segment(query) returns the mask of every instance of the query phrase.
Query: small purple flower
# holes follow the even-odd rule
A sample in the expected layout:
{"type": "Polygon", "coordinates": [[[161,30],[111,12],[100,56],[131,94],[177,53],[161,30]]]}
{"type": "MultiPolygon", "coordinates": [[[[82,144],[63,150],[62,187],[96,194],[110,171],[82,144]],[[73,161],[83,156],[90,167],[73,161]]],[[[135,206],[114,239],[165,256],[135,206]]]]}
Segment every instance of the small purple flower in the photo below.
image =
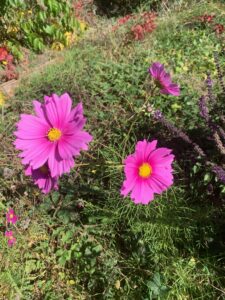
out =
{"type": "Polygon", "coordinates": [[[163,94],[170,94],[174,96],[179,96],[180,94],[180,89],[178,85],[173,83],[172,84],[171,78],[169,73],[166,73],[165,68],[164,70],[164,65],[158,62],[154,62],[148,70],[151,75],[155,80],[156,86],[160,88],[160,92],[163,94]]]}
{"type": "Polygon", "coordinates": [[[225,94],[225,85],[223,80],[224,74],[221,67],[219,60],[219,57],[217,52],[215,50],[214,55],[214,57],[216,68],[219,81],[219,82],[224,94],[225,94]]]}
{"type": "Polygon", "coordinates": [[[205,82],[208,87],[212,87],[213,86],[213,82],[209,73],[207,75],[207,80],[206,78],[205,82]]]}
{"type": "Polygon", "coordinates": [[[157,120],[161,119],[162,117],[163,116],[161,111],[160,110],[156,110],[154,113],[154,118],[157,120]]]}
{"type": "Polygon", "coordinates": [[[212,104],[215,104],[216,100],[214,95],[213,94],[213,82],[211,78],[210,73],[207,74],[207,79],[205,80],[205,84],[207,88],[207,96],[209,100],[210,100],[212,104]]]}
{"type": "Polygon", "coordinates": [[[15,213],[13,209],[9,209],[9,210],[6,214],[6,219],[8,223],[10,223],[14,224],[18,221],[18,217],[15,213]]]}

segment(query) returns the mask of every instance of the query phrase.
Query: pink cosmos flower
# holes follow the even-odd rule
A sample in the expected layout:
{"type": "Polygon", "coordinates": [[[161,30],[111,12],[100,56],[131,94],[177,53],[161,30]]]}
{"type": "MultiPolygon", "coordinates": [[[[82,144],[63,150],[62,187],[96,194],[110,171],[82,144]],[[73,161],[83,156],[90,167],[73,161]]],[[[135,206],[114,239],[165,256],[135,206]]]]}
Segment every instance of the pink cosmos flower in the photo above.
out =
{"type": "Polygon", "coordinates": [[[13,236],[13,232],[11,231],[6,231],[5,234],[6,239],[7,237],[8,242],[8,246],[12,247],[16,242],[16,238],[14,237],[13,236]]]}
{"type": "Polygon", "coordinates": [[[92,140],[92,136],[83,129],[86,120],[83,115],[82,103],[80,103],[72,110],[72,101],[69,95],[66,93],[61,96],[54,94],[50,97],[44,96],[45,101],[44,105],[37,101],[33,101],[34,108],[36,115],[22,114],[21,119],[17,124],[17,131],[13,134],[17,137],[14,143],[16,149],[23,151],[19,156],[22,157],[22,163],[25,165],[30,165],[33,170],[39,169],[47,163],[52,177],[60,176],[64,173],[68,173],[74,165],[74,161],[73,157],[79,155],[81,150],[88,150],[88,143],[92,140]]]}
{"type": "Polygon", "coordinates": [[[155,80],[156,85],[162,90],[159,91],[163,94],[170,94],[175,96],[179,96],[180,94],[180,89],[178,85],[173,83],[172,84],[171,78],[169,73],[166,73],[165,68],[164,70],[164,65],[159,63],[160,62],[156,62],[152,64],[153,65],[149,68],[149,72],[151,75],[155,80]]]}
{"type": "Polygon", "coordinates": [[[13,209],[9,209],[9,210],[6,214],[6,219],[8,223],[16,224],[15,223],[17,222],[18,218],[18,217],[15,213],[13,209]]]}
{"type": "Polygon", "coordinates": [[[125,173],[126,177],[121,190],[121,194],[126,197],[131,191],[131,198],[135,204],[141,203],[143,204],[147,204],[154,199],[154,193],[160,194],[173,184],[172,166],[171,165],[174,159],[174,155],[170,154],[171,150],[167,148],[156,148],[157,140],[153,140],[152,142],[148,142],[146,140],[142,141],[139,141],[136,146],[135,153],[128,156],[125,160],[125,173]]]}
{"type": "Polygon", "coordinates": [[[46,164],[35,170],[30,166],[27,166],[26,170],[25,171],[25,175],[30,176],[32,176],[32,180],[33,179],[35,184],[41,189],[43,193],[47,194],[48,193],[53,189],[57,190],[58,188],[58,177],[51,177],[50,171],[47,165],[46,164]]]}

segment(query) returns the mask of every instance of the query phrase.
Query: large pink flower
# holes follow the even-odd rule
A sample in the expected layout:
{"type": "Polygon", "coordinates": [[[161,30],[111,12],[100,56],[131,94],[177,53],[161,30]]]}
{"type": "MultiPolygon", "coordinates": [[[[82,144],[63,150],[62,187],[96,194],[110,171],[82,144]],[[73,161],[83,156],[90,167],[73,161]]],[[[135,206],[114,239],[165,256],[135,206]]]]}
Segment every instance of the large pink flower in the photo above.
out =
{"type": "Polygon", "coordinates": [[[45,101],[44,105],[37,101],[33,101],[34,108],[36,115],[21,114],[21,119],[17,124],[17,130],[15,134],[17,138],[14,144],[18,150],[22,150],[19,156],[23,158],[21,162],[25,165],[30,165],[34,171],[47,163],[52,177],[60,176],[64,173],[68,173],[74,165],[73,157],[79,155],[81,150],[88,150],[88,143],[92,140],[92,136],[83,130],[83,127],[86,121],[83,115],[82,103],[80,103],[72,110],[72,101],[68,94],[66,93],[61,96],[54,94],[50,97],[44,96],[45,101]]]}
{"type": "Polygon", "coordinates": [[[164,65],[158,62],[156,62],[152,64],[153,65],[149,68],[149,72],[151,75],[155,80],[157,86],[162,90],[159,91],[163,94],[170,94],[175,96],[179,96],[180,94],[180,89],[178,85],[173,83],[172,84],[171,78],[169,73],[166,73],[165,68],[164,70],[164,65]]]}
{"type": "Polygon", "coordinates": [[[174,155],[171,154],[171,150],[167,148],[157,148],[156,150],[157,141],[148,142],[146,140],[142,141],[139,141],[136,146],[135,153],[128,156],[125,160],[125,173],[126,177],[121,190],[121,194],[126,197],[131,191],[131,198],[135,204],[141,203],[143,204],[147,204],[154,199],[154,193],[160,194],[173,184],[172,166],[171,165],[174,159],[174,155]]]}
{"type": "Polygon", "coordinates": [[[31,166],[27,166],[27,167],[25,171],[25,175],[30,176],[32,176],[32,180],[33,179],[35,184],[41,189],[43,193],[47,194],[48,193],[53,189],[57,190],[58,188],[58,177],[51,177],[50,171],[47,165],[46,164],[41,167],[37,169],[33,170],[31,166]]]}

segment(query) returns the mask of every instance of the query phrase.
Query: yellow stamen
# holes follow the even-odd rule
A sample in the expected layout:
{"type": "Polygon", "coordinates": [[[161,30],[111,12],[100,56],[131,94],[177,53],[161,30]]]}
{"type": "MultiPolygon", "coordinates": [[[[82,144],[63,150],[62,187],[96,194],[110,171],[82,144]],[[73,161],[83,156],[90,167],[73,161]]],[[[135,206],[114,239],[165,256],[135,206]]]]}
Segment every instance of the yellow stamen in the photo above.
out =
{"type": "Polygon", "coordinates": [[[148,178],[152,173],[152,166],[151,168],[150,164],[146,163],[143,163],[139,168],[139,176],[143,178],[148,178]]]}
{"type": "Polygon", "coordinates": [[[48,173],[48,169],[46,165],[44,165],[38,169],[44,174],[47,174],[48,173]]]}
{"type": "Polygon", "coordinates": [[[13,219],[14,215],[12,214],[10,214],[9,217],[11,219],[13,219]]]}
{"type": "Polygon", "coordinates": [[[51,142],[58,141],[60,138],[62,134],[62,133],[59,129],[55,128],[51,128],[48,132],[47,136],[48,138],[51,142]]]}

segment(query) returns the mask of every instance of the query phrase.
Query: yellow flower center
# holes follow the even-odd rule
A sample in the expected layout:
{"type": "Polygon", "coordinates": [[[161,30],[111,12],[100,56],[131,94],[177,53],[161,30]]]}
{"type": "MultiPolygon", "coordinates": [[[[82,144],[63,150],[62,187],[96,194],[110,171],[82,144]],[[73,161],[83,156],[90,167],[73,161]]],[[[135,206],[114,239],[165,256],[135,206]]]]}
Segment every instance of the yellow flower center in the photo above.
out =
{"type": "Polygon", "coordinates": [[[59,129],[55,128],[51,128],[48,132],[47,136],[48,138],[51,142],[58,141],[60,138],[62,134],[62,133],[59,129]]]}
{"type": "Polygon", "coordinates": [[[9,217],[11,219],[13,219],[14,215],[12,214],[10,214],[9,217]]]}
{"type": "Polygon", "coordinates": [[[151,168],[150,164],[146,163],[143,163],[139,168],[139,176],[143,178],[147,178],[151,175],[152,171],[152,166],[151,168]]]}
{"type": "Polygon", "coordinates": [[[47,174],[48,173],[48,169],[46,165],[43,165],[43,166],[39,168],[40,172],[44,174],[47,174]]]}

